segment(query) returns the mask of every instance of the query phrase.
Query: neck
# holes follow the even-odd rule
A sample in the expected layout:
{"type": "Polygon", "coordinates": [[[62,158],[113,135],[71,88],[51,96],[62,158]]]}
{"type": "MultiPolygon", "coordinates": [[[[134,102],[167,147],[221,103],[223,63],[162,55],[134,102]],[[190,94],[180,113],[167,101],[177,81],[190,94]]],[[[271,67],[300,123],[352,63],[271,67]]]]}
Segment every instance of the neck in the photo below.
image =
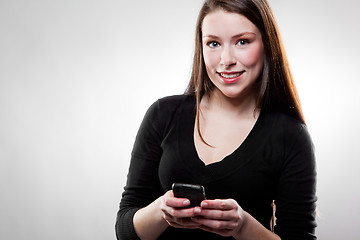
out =
{"type": "Polygon", "coordinates": [[[241,116],[247,115],[258,116],[258,111],[256,108],[256,97],[252,94],[245,96],[237,98],[232,98],[226,96],[217,89],[215,89],[209,94],[204,96],[202,103],[204,108],[214,110],[220,112],[229,116],[238,116],[243,115],[241,116]]]}

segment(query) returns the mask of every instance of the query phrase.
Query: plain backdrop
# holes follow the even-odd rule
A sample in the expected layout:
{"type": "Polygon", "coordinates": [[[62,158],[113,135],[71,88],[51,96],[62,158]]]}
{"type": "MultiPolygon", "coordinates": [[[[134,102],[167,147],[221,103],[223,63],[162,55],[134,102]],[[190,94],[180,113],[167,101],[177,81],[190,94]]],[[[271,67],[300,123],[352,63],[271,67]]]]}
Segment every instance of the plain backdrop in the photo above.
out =
{"type": "MultiPolygon", "coordinates": [[[[13,240],[24,239],[79,240],[115,239],[114,229],[115,219],[129,164],[131,150],[138,127],[146,110],[156,99],[169,95],[183,93],[189,78],[193,49],[195,21],[203,0],[158,0],[154,1],[94,0],[64,0],[60,1],[38,0],[0,0],[0,239],[13,240]]],[[[360,181],[359,112],[359,75],[360,37],[358,29],[360,3],[356,0],[269,0],[277,19],[302,102],[309,129],[316,147],[318,178],[318,208],[319,212],[317,234],[320,239],[332,240],[343,239],[357,239],[360,234],[360,193],[358,185],[360,181]]]]}

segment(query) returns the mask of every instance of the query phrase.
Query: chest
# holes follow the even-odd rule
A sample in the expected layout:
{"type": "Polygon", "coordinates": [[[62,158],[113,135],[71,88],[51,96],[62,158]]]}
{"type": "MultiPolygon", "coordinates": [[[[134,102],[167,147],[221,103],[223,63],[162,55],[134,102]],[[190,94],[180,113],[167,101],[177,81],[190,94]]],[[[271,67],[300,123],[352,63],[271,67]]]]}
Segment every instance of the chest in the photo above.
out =
{"type": "MultiPolygon", "coordinates": [[[[249,196],[253,199],[261,193],[262,199],[272,193],[277,180],[273,177],[276,175],[276,167],[272,163],[280,158],[279,154],[272,150],[273,146],[269,144],[269,140],[262,130],[255,126],[243,134],[239,141],[238,136],[230,139],[236,139],[236,144],[232,145],[231,149],[222,148],[223,152],[215,150],[210,152],[209,156],[213,157],[220,153],[222,155],[215,160],[207,163],[200,158],[199,149],[196,149],[194,140],[195,126],[193,121],[187,125],[187,118],[182,119],[181,117],[173,125],[162,142],[162,154],[159,166],[159,170],[158,174],[160,182],[164,190],[169,189],[174,182],[179,182],[197,184],[201,184],[207,187],[207,193],[214,198],[225,197],[244,199],[244,196],[249,196]]],[[[222,136],[226,139],[231,132],[222,136]]]]}
{"type": "Polygon", "coordinates": [[[201,122],[200,128],[202,132],[200,132],[196,123],[194,126],[193,139],[195,148],[198,156],[204,163],[206,165],[222,161],[225,157],[231,155],[234,151],[240,147],[247,137],[253,128],[256,122],[255,118],[250,119],[227,121],[215,119],[216,120],[210,119],[206,121],[201,122]]]}
{"type": "MultiPolygon", "coordinates": [[[[227,141],[235,144],[228,144],[229,148],[220,148],[223,150],[210,152],[213,161],[206,162],[201,159],[201,155],[195,145],[196,117],[193,106],[179,110],[172,120],[168,127],[161,144],[162,152],[158,170],[159,183],[165,191],[171,189],[171,185],[175,182],[198,184],[206,185],[208,196],[218,197],[233,196],[232,198],[238,197],[244,200],[244,196],[249,196],[253,199],[257,196],[262,195],[261,199],[274,193],[278,172],[281,166],[282,152],[278,147],[276,136],[270,132],[268,125],[272,125],[269,121],[265,120],[264,116],[259,116],[257,121],[240,127],[235,132],[234,128],[223,129],[221,135],[217,134],[217,140],[216,144],[227,141]],[[234,141],[229,141],[229,139],[234,139],[234,141]],[[221,196],[218,194],[225,194],[221,196]]],[[[218,130],[210,133],[214,134],[221,131],[218,130]]]]}
{"type": "Polygon", "coordinates": [[[265,145],[253,143],[250,147],[247,140],[240,147],[220,161],[208,164],[206,164],[200,159],[194,146],[187,148],[185,142],[177,144],[169,143],[164,144],[163,153],[160,163],[159,170],[159,175],[160,183],[164,189],[169,189],[173,182],[179,182],[205,185],[207,198],[212,199],[221,198],[219,199],[233,198],[245,205],[259,199],[272,199],[274,193],[276,188],[277,178],[276,180],[277,171],[271,163],[280,157],[275,155],[273,151],[269,151],[265,145]]]}

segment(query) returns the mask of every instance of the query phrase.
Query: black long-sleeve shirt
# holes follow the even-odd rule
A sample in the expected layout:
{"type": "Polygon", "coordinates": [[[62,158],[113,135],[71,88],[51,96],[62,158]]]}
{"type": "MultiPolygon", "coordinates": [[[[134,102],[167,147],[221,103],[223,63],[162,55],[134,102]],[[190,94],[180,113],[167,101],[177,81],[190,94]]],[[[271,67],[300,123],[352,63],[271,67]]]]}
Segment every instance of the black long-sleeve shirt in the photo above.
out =
{"type": "MultiPolygon", "coordinates": [[[[290,239],[295,240],[315,239],[315,209],[316,197],[315,193],[316,177],[315,160],[312,142],[305,125],[293,118],[281,113],[261,111],[259,118],[251,131],[239,148],[219,162],[207,165],[200,160],[195,149],[193,136],[195,120],[195,100],[193,96],[185,95],[180,95],[163,98],[157,101],[149,108],[140,127],[134,146],[126,184],[122,197],[116,223],[116,232],[119,240],[138,239],[133,226],[133,215],[139,209],[146,206],[170,189],[173,182],[201,184],[205,187],[207,199],[235,199],[241,207],[269,229],[272,212],[271,202],[275,199],[276,209],[276,221],[275,232],[284,240],[290,239]]],[[[201,230],[180,229],[168,227],[158,239],[231,239],[201,230]]]]}

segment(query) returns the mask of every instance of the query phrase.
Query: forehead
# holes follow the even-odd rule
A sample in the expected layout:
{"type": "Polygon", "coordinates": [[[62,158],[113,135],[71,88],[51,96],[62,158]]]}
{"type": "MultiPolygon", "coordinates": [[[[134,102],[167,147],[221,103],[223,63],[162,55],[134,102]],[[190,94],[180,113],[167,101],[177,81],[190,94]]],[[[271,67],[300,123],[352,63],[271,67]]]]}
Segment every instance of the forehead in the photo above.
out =
{"type": "Polygon", "coordinates": [[[243,15],[236,13],[227,12],[223,10],[216,10],[206,15],[203,21],[202,26],[202,31],[204,35],[209,34],[221,35],[224,34],[234,35],[238,34],[242,32],[253,32],[257,34],[259,33],[258,28],[249,20],[243,15]]]}

